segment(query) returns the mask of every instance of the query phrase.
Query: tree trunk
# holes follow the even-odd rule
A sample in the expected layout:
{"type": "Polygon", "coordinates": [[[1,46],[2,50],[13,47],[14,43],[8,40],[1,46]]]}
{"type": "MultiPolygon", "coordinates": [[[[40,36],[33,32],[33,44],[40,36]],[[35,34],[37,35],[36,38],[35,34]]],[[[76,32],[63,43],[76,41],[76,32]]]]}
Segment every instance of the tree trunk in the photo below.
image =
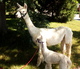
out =
{"type": "Polygon", "coordinates": [[[80,3],[79,5],[79,19],[80,17],[80,3]]]}
{"type": "Polygon", "coordinates": [[[5,3],[1,2],[0,3],[0,34],[4,34],[6,31],[6,22],[5,9],[5,3]]]}

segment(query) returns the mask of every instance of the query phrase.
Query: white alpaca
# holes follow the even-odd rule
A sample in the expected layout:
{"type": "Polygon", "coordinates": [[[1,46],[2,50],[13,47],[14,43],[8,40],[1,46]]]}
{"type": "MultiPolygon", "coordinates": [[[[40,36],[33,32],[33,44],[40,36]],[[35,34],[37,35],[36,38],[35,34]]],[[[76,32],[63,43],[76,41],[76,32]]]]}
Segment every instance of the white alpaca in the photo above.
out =
{"type": "MultiPolygon", "coordinates": [[[[21,16],[24,20],[28,28],[30,34],[35,44],[38,44],[36,42],[36,38],[37,40],[39,36],[42,35],[43,36],[45,40],[46,46],[50,46],[55,45],[61,43],[61,47],[62,51],[63,54],[67,53],[67,55],[70,59],[71,53],[72,39],[72,32],[70,28],[66,27],[59,27],[51,29],[45,28],[39,28],[35,27],[30,18],[27,11],[27,6],[25,3],[24,6],[22,6],[17,3],[17,4],[19,8],[17,10],[16,16],[17,18],[21,18],[21,16]]],[[[41,49],[39,49],[39,55],[38,59],[37,66],[39,66],[43,59],[43,56],[41,52],[41,49]]]]}
{"type": "Polygon", "coordinates": [[[46,61],[45,69],[52,69],[52,66],[50,65],[55,64],[59,64],[59,69],[70,69],[72,63],[70,59],[71,58],[69,58],[63,54],[61,54],[50,50],[47,48],[44,38],[43,40],[41,36],[39,40],[39,38],[37,39],[37,43],[39,47],[39,49],[40,47],[44,58],[45,63],[46,61]]]}

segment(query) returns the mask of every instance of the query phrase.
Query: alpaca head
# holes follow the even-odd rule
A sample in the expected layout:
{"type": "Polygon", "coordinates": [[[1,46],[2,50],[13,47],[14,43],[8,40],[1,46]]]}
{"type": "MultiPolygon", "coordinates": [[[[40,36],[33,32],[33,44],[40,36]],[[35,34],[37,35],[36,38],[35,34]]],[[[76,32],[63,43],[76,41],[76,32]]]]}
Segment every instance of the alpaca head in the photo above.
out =
{"type": "Polygon", "coordinates": [[[27,4],[25,2],[23,7],[22,5],[21,7],[21,5],[17,3],[17,6],[20,8],[17,9],[16,16],[18,18],[25,17],[25,16],[27,13],[27,4]]]}

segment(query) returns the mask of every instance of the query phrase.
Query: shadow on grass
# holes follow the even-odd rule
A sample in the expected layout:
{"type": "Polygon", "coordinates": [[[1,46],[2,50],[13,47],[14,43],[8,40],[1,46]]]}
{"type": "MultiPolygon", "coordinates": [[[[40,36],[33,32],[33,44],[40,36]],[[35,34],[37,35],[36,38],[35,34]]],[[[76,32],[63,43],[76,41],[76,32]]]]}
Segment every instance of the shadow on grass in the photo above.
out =
{"type": "Polygon", "coordinates": [[[72,58],[71,58],[74,65],[74,66],[79,67],[80,65],[80,31],[73,31],[73,36],[76,40],[76,43],[72,45],[72,58]]]}
{"type": "Polygon", "coordinates": [[[73,31],[73,37],[79,39],[80,39],[80,31],[73,31]]]}
{"type": "Polygon", "coordinates": [[[33,44],[30,38],[31,38],[28,32],[26,30],[26,33],[24,35],[19,33],[16,31],[8,31],[6,35],[5,33],[5,35],[1,37],[0,50],[0,64],[10,65],[13,64],[22,64],[28,61],[30,57],[32,57],[33,52],[34,54],[35,49],[34,49],[32,44],[33,44]]]}
{"type": "Polygon", "coordinates": [[[79,46],[75,44],[73,45],[72,46],[72,53],[71,58],[73,65],[73,66],[78,67],[80,66],[80,46],[79,46]]]}

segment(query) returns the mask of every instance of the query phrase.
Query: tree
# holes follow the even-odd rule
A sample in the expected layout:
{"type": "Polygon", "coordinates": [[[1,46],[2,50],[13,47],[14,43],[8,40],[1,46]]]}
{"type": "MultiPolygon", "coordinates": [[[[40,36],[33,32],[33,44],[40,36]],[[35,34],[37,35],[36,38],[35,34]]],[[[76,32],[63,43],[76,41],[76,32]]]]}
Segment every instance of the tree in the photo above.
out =
{"type": "Polygon", "coordinates": [[[80,4],[80,0],[76,0],[79,2],[80,4]]]}
{"type": "Polygon", "coordinates": [[[13,5],[17,5],[15,4],[16,3],[16,1],[18,2],[21,2],[22,3],[23,1],[22,0],[17,0],[15,1],[15,0],[0,0],[0,34],[4,34],[5,32],[7,32],[7,27],[6,27],[6,12],[5,11],[7,10],[7,11],[10,11],[11,8],[11,10],[14,9],[12,8],[13,7],[13,5]],[[6,7],[6,6],[8,6],[6,7]],[[7,7],[8,7],[8,8],[7,7]]]}
{"type": "Polygon", "coordinates": [[[0,1],[0,33],[2,33],[2,34],[6,32],[6,22],[5,9],[5,2],[4,1],[0,1]]]}
{"type": "Polygon", "coordinates": [[[44,14],[45,13],[48,15],[52,14],[51,15],[52,20],[56,21],[63,22],[69,21],[73,19],[75,8],[76,10],[76,0],[63,0],[65,1],[59,0],[38,0],[38,4],[36,1],[35,3],[37,7],[38,11],[44,14]]]}

